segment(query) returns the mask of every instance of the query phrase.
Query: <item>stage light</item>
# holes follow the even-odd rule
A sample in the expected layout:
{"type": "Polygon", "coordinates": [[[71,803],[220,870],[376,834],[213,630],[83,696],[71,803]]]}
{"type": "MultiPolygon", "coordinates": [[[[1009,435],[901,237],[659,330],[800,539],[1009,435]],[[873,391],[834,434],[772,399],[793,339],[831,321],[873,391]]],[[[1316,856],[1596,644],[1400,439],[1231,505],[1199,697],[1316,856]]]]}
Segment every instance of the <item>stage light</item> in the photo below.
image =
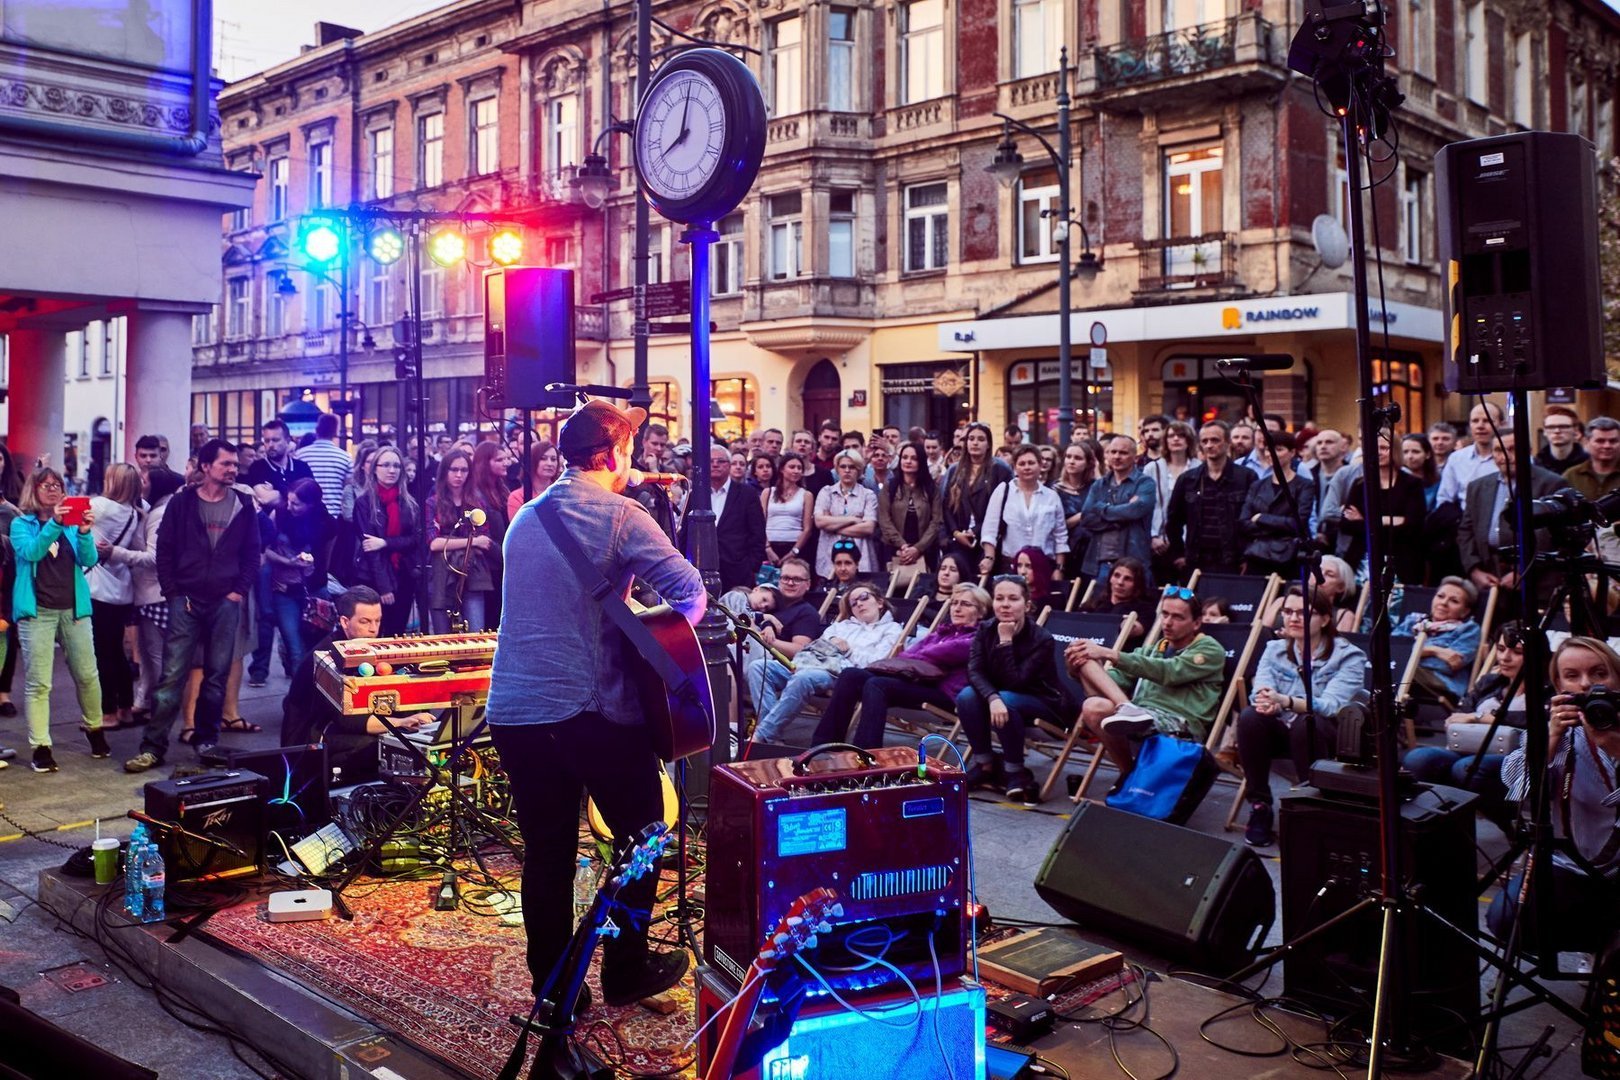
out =
{"type": "Polygon", "coordinates": [[[393,265],[404,253],[404,240],[399,231],[391,227],[385,227],[373,231],[368,239],[368,254],[372,261],[382,266],[393,265]]]}
{"type": "Polygon", "coordinates": [[[305,257],[312,262],[320,264],[328,263],[337,258],[341,250],[342,240],[338,225],[331,219],[315,218],[306,223],[300,235],[299,246],[305,257]]]}
{"type": "Polygon", "coordinates": [[[512,228],[504,228],[490,236],[488,243],[488,254],[493,261],[504,266],[512,265],[522,260],[524,243],[521,233],[512,228]]]}
{"type": "Polygon", "coordinates": [[[450,229],[444,229],[431,235],[428,242],[428,253],[431,259],[441,266],[450,267],[462,261],[466,255],[466,240],[460,232],[450,229]]]}

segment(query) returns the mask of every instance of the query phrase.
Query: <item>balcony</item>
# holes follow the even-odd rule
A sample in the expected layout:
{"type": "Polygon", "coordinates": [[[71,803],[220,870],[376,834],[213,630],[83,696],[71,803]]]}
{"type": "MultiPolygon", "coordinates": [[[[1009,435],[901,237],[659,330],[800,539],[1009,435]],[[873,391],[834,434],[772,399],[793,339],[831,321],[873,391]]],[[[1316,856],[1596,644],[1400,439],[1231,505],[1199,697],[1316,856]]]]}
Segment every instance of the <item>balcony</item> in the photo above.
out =
{"type": "Polygon", "coordinates": [[[607,315],[604,309],[598,306],[581,306],[575,308],[575,331],[577,340],[604,341],[609,340],[607,315]]]}
{"type": "Polygon", "coordinates": [[[1282,62],[1285,52],[1275,27],[1252,11],[1235,17],[1097,48],[1080,57],[1080,95],[1097,95],[1100,105],[1130,101],[1143,106],[1161,106],[1208,95],[1208,83],[1217,77],[1236,91],[1283,79],[1286,73],[1282,62]]]}
{"type": "Polygon", "coordinates": [[[1139,256],[1139,275],[1138,294],[1187,290],[1227,290],[1240,286],[1236,266],[1236,244],[1233,234],[1210,233],[1191,237],[1175,237],[1139,241],[1136,246],[1139,256]]]}
{"type": "Polygon", "coordinates": [[[910,141],[924,135],[939,134],[949,130],[955,123],[955,99],[950,97],[939,97],[891,108],[886,111],[886,134],[891,141],[910,141]]]}

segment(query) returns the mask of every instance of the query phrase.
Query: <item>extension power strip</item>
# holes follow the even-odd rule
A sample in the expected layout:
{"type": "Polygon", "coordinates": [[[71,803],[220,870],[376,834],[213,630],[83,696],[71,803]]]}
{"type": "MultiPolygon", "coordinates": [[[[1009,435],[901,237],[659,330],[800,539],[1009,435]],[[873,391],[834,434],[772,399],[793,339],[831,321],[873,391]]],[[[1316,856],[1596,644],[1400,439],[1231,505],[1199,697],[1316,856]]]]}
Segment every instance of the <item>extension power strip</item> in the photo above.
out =
{"type": "Polygon", "coordinates": [[[336,821],[330,822],[315,833],[292,845],[291,852],[310,874],[319,875],[355,850],[354,842],[336,821]]]}

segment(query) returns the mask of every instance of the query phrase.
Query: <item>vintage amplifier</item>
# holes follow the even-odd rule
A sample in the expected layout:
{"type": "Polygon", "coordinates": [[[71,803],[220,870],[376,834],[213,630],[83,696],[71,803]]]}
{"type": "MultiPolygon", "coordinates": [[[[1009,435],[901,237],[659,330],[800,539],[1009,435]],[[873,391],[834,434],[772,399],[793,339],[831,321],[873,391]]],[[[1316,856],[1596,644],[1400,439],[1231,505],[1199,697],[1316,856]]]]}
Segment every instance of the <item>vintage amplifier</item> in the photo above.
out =
{"type": "Polygon", "coordinates": [[[967,795],[961,771],[929,760],[919,767],[918,752],[903,746],[867,751],[834,750],[815,756],[736,762],[711,769],[704,953],[708,963],[740,982],[767,929],[775,925],[795,898],[823,884],[838,891],[845,913],[816,951],[833,985],[854,990],[880,985],[896,976],[863,956],[880,955],[914,981],[934,978],[936,956],[942,978],[963,974],[968,934],[967,795]]]}
{"type": "Polygon", "coordinates": [[[388,715],[445,709],[454,705],[483,700],[487,696],[496,640],[494,633],[481,633],[333,641],[330,649],[314,656],[316,685],[331,704],[345,715],[388,715]]]}
{"type": "Polygon", "coordinates": [[[155,829],[164,863],[169,884],[205,879],[251,875],[259,871],[263,858],[268,781],[263,775],[245,770],[224,770],[184,778],[148,782],[144,787],[146,815],[162,822],[175,823],[190,833],[203,835],[235,847],[240,855],[169,830],[155,829]]]}

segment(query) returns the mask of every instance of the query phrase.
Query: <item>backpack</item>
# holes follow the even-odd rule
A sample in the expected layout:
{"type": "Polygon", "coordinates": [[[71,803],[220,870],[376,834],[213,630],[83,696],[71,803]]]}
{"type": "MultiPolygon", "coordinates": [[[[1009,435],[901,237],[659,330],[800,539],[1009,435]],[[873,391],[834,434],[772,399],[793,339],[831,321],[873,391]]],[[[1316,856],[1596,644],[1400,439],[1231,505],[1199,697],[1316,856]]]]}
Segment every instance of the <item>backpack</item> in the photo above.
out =
{"type": "Polygon", "coordinates": [[[1219,772],[1215,759],[1201,743],[1157,733],[1148,736],[1141,746],[1134,769],[1125,777],[1118,791],[1109,794],[1105,800],[1108,807],[1179,825],[1185,823],[1207,795],[1219,772]]]}

